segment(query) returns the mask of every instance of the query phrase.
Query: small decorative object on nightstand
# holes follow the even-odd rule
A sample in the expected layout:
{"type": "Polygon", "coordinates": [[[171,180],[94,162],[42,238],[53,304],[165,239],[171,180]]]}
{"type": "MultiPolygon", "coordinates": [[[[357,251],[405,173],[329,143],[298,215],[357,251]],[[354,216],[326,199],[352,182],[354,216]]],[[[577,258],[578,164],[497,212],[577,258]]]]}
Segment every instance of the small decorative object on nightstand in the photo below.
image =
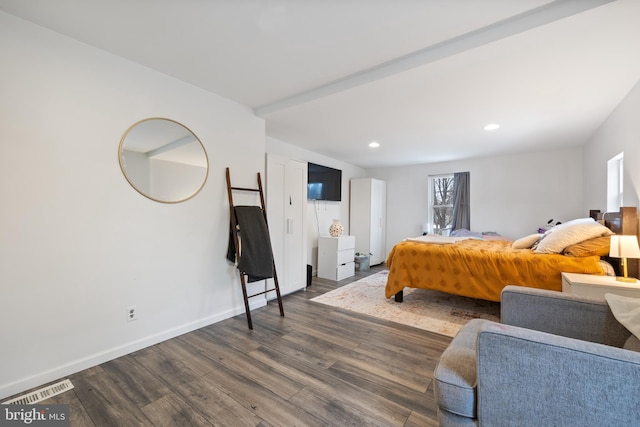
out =
{"type": "Polygon", "coordinates": [[[640,283],[633,277],[634,283],[617,281],[615,277],[611,276],[602,276],[586,274],[568,273],[562,273],[562,291],[588,297],[594,297],[604,299],[605,293],[610,293],[629,297],[640,298],[640,283]]]}
{"type": "Polygon", "coordinates": [[[618,277],[615,279],[621,282],[635,283],[637,279],[628,277],[627,266],[627,258],[640,258],[640,248],[638,242],[637,236],[633,235],[613,235],[610,239],[610,251],[609,256],[615,258],[621,258],[621,263],[623,271],[623,277],[618,277]]]}
{"type": "Polygon", "coordinates": [[[329,232],[330,236],[335,237],[341,236],[344,230],[344,229],[339,219],[334,219],[332,224],[331,224],[329,228],[329,232]]]}

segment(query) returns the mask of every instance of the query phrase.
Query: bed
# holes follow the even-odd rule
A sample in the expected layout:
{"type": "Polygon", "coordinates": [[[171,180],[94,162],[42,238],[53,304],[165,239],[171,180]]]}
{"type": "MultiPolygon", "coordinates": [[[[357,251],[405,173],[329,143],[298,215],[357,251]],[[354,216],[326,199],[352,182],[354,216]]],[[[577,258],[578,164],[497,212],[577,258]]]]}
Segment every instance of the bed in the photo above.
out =
{"type": "MultiPolygon", "coordinates": [[[[619,212],[603,214],[604,221],[581,219],[562,224],[547,232],[542,239],[538,236],[537,247],[531,248],[515,243],[528,237],[533,242],[534,236],[526,236],[515,242],[494,239],[484,240],[469,238],[457,238],[451,239],[435,236],[422,238],[408,239],[395,245],[387,258],[389,273],[385,290],[386,298],[395,297],[396,302],[402,302],[404,287],[428,289],[489,301],[500,301],[500,293],[507,284],[561,291],[562,287],[561,272],[579,273],[602,275],[606,272],[600,260],[608,254],[608,237],[611,233],[624,234],[638,234],[637,209],[624,207],[619,212]],[[576,241],[576,229],[581,237],[586,229],[590,237],[562,248],[561,253],[538,253],[557,251],[556,247],[565,243],[567,234],[576,241]],[[578,249],[581,245],[584,250],[578,249]]],[[[591,216],[601,218],[596,211],[591,211],[591,216]]],[[[637,267],[630,266],[633,270],[633,275],[637,275],[637,267]]]]}

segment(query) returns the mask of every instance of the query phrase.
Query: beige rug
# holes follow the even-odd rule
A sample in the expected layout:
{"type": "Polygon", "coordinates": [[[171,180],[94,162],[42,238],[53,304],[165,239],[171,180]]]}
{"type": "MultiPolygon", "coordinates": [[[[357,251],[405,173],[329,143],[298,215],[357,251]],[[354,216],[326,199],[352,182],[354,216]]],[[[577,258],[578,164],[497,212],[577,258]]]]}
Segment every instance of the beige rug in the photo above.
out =
{"type": "Polygon", "coordinates": [[[382,271],[312,299],[316,302],[345,309],[453,337],[463,325],[473,318],[482,318],[499,321],[500,307],[498,303],[457,296],[435,291],[408,288],[404,288],[404,302],[396,303],[393,298],[386,299],[384,293],[388,271],[382,271]]]}

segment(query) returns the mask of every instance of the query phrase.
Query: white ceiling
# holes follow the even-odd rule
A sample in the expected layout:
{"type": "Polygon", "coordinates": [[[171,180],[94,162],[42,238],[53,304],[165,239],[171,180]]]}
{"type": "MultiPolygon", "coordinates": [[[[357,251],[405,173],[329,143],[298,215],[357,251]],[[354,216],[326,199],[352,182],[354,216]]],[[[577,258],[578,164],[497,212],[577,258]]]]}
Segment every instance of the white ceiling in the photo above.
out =
{"type": "Polygon", "coordinates": [[[405,165],[581,145],[598,127],[640,78],[640,0],[449,0],[139,0],[0,0],[0,10],[17,16],[252,107],[266,122],[268,136],[363,167],[405,165]],[[491,121],[502,125],[498,131],[487,133],[481,128],[491,121]],[[366,146],[373,139],[382,145],[373,151],[366,146]]]}

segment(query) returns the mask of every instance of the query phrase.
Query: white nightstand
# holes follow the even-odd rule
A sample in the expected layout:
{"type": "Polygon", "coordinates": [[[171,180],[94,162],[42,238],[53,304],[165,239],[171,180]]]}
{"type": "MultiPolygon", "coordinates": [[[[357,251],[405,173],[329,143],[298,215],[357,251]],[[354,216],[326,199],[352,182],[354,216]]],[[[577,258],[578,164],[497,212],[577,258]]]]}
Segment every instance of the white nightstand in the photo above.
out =
{"type": "Polygon", "coordinates": [[[636,280],[636,283],[628,283],[617,281],[615,277],[609,276],[602,276],[586,274],[566,273],[562,273],[562,291],[583,296],[603,298],[606,293],[610,293],[630,297],[640,298],[640,281],[636,280]]]}
{"type": "Polygon", "coordinates": [[[338,281],[349,277],[354,276],[355,265],[354,261],[355,255],[355,236],[326,237],[322,236],[318,238],[318,277],[338,281]]]}

